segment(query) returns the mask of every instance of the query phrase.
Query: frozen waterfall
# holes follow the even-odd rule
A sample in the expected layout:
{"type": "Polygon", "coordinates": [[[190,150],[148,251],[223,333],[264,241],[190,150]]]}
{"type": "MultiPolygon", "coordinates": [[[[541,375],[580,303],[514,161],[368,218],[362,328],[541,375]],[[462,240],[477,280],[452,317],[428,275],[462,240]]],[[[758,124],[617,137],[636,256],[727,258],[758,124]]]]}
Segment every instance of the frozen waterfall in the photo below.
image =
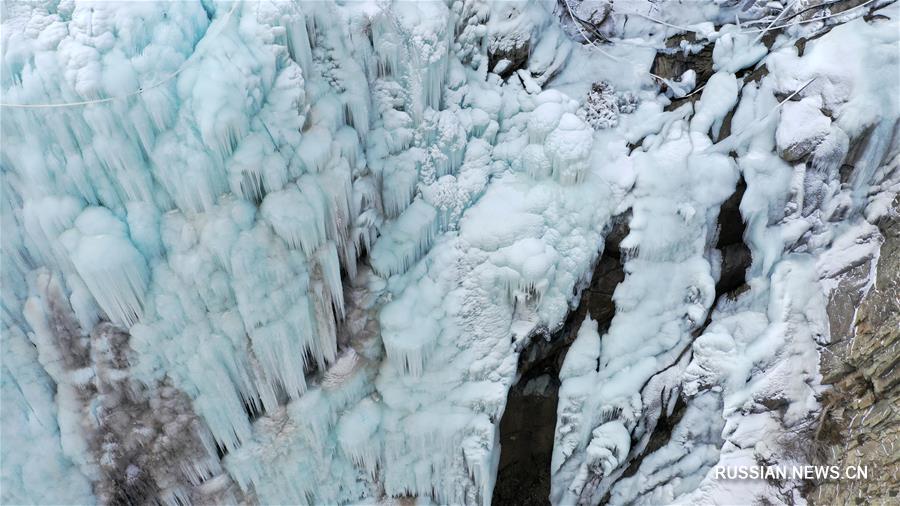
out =
{"type": "Polygon", "coordinates": [[[716,465],[800,464],[789,436],[809,432],[822,412],[819,355],[831,332],[826,302],[840,273],[878,255],[878,220],[897,216],[900,151],[900,5],[892,0],[770,1],[682,0],[164,1],[9,0],[2,4],[2,156],[2,411],[0,504],[64,504],[491,504],[502,450],[499,426],[528,349],[562,346],[554,377],[559,389],[547,496],[527,499],[556,504],[665,504],[805,501],[799,483],[716,481],[716,465]],[[608,321],[568,321],[621,221],[628,233],[615,242],[625,276],[612,295],[616,314],[608,321]],[[725,203],[743,187],[737,214],[751,259],[736,290],[716,290],[729,258],[719,245],[725,203]],[[572,326],[572,346],[556,338],[572,326]]]}

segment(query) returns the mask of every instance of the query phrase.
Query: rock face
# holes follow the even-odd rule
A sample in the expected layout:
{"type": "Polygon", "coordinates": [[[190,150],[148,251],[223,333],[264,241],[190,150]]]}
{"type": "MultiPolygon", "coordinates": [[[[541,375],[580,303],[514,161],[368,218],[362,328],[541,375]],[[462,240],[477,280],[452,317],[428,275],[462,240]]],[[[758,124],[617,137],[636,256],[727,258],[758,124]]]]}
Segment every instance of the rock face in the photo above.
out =
{"type": "MultiPolygon", "coordinates": [[[[601,333],[607,331],[616,309],[612,294],[625,277],[620,243],[629,233],[630,212],[614,217],[606,238],[603,254],[594,268],[590,283],[581,291],[578,304],[570,313],[561,329],[534,336],[519,357],[519,380],[510,390],[505,412],[500,424],[501,457],[492,504],[496,506],[507,505],[546,505],[550,489],[550,466],[553,447],[553,432],[557,423],[557,408],[560,383],[559,376],[563,361],[578,333],[581,324],[587,317],[596,322],[601,333]]],[[[716,287],[716,295],[731,295],[744,286],[744,274],[750,263],[750,253],[743,241],[745,226],[740,217],[739,205],[746,189],[745,181],[740,181],[734,194],[723,203],[718,220],[719,233],[716,246],[722,253],[720,279],[716,287]]],[[[668,442],[686,407],[680,397],[672,413],[662,416],[643,455],[649,455],[668,442]]],[[[623,475],[627,478],[636,472],[641,462],[638,458],[623,475]]],[[[610,502],[608,495],[600,503],[610,502]]]]}
{"type": "Polygon", "coordinates": [[[602,256],[595,267],[590,284],[582,290],[578,305],[571,313],[563,327],[552,335],[535,336],[520,356],[519,367],[520,377],[509,393],[506,409],[500,423],[500,435],[501,453],[498,474],[492,505],[545,505],[550,492],[550,471],[554,430],[556,426],[560,368],[564,358],[576,336],[580,323],[588,316],[596,321],[605,329],[615,312],[612,296],[616,286],[624,279],[624,274],[619,256],[619,242],[627,233],[627,220],[623,217],[616,217],[602,256]]]}
{"type": "Polygon", "coordinates": [[[851,269],[835,291],[828,307],[832,330],[832,343],[821,354],[822,381],[834,387],[823,396],[821,422],[815,434],[816,465],[867,466],[868,479],[848,481],[829,481],[814,484],[806,496],[811,504],[890,504],[900,500],[900,370],[900,298],[900,220],[897,213],[900,201],[894,200],[894,213],[877,223],[884,237],[876,267],[877,273],[873,286],[865,293],[861,288],[865,282],[853,274],[867,272],[869,266],[865,263],[851,269]]]}

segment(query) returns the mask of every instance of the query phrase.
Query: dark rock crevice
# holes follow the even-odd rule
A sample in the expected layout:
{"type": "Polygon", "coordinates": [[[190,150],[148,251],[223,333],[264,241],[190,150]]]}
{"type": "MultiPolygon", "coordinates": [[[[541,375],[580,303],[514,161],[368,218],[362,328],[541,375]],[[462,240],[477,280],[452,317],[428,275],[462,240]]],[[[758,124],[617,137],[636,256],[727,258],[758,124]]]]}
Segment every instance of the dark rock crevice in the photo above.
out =
{"type": "MultiPolygon", "coordinates": [[[[534,336],[521,352],[518,365],[519,379],[509,392],[506,409],[500,423],[501,458],[493,500],[494,505],[519,504],[547,504],[550,490],[550,466],[556,422],[560,369],[566,354],[585,318],[589,316],[596,321],[601,335],[605,333],[615,313],[613,293],[625,277],[619,244],[627,234],[630,215],[626,213],[615,218],[607,236],[603,254],[595,266],[590,283],[581,291],[578,305],[571,311],[562,327],[553,334],[545,329],[534,336]]],[[[745,229],[739,207],[747,185],[741,178],[732,196],[720,208],[715,246],[722,254],[721,274],[716,286],[716,303],[722,296],[731,296],[745,285],[745,273],[750,264],[750,251],[743,240],[745,229]]],[[[637,455],[633,456],[622,477],[630,476],[637,472],[644,457],[667,444],[687,405],[681,395],[674,395],[672,399],[662,401],[659,419],[654,424],[647,442],[637,455]]],[[[693,335],[700,335],[709,323],[708,319],[693,335]]],[[[675,361],[679,363],[690,359],[683,354],[675,361]]],[[[690,354],[690,346],[684,352],[690,354]]]]}
{"type": "MultiPolygon", "coordinates": [[[[746,226],[740,214],[740,204],[746,190],[746,183],[742,177],[737,184],[734,192],[720,207],[716,229],[715,246],[721,253],[720,275],[715,288],[715,298],[705,321],[691,333],[691,341],[702,334],[711,323],[712,311],[723,297],[732,297],[746,288],[745,274],[751,263],[751,253],[744,241],[746,226]]],[[[650,415],[641,422],[643,436],[636,440],[633,434],[632,451],[627,460],[628,464],[622,472],[610,482],[599,504],[608,504],[617,481],[633,476],[639,471],[644,459],[669,443],[680,423],[691,401],[682,395],[679,385],[663,385],[661,397],[656,405],[658,416],[650,415]]],[[[692,354],[691,342],[688,344],[669,366],[647,380],[641,389],[641,395],[646,397],[649,385],[655,382],[655,387],[666,381],[665,374],[672,367],[684,367],[690,362],[692,354]]]]}
{"type": "MultiPolygon", "coordinates": [[[[670,441],[672,434],[676,427],[681,421],[685,412],[687,405],[683,397],[680,395],[675,398],[675,403],[670,412],[663,408],[644,450],[639,458],[632,460],[622,473],[619,479],[633,476],[639,470],[645,456],[650,454],[661,448],[670,441]]],[[[599,503],[602,504],[608,504],[611,496],[612,488],[611,486],[599,503]]]]}
{"type": "Polygon", "coordinates": [[[721,206],[717,222],[718,236],[715,247],[721,252],[722,258],[721,272],[716,287],[716,297],[733,292],[745,284],[745,276],[751,262],[751,251],[744,241],[746,226],[741,215],[739,206],[747,187],[743,176],[739,181],[734,192],[721,206]]]}
{"type": "Polygon", "coordinates": [[[550,468],[556,424],[560,368],[583,320],[588,316],[599,322],[599,332],[604,333],[616,311],[612,296],[616,286],[625,278],[617,244],[627,233],[627,216],[620,216],[614,222],[614,226],[609,233],[603,254],[595,266],[590,283],[581,291],[579,303],[570,313],[562,327],[555,332],[534,336],[519,355],[519,380],[510,390],[505,411],[500,423],[500,436],[501,454],[498,474],[492,504],[497,505],[547,505],[550,492],[550,468]]]}

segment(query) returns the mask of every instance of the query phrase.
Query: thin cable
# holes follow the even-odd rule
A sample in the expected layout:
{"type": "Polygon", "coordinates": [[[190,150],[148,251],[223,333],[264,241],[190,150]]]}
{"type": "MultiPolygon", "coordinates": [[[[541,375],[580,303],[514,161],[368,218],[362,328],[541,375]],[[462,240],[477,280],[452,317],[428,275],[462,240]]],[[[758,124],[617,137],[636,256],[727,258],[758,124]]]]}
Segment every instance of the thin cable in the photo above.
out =
{"type": "MultiPolygon", "coordinates": [[[[123,95],[98,99],[63,103],[39,104],[28,104],[0,103],[0,107],[32,109],[47,108],[59,108],[92,105],[106,103],[118,100],[124,100],[142,94],[147,91],[160,86],[170,81],[179,75],[191,63],[197,61],[197,51],[190,56],[195,57],[186,59],[177,70],[165,78],[157,82],[144,87],[140,87],[136,91],[123,95]]],[[[235,2],[222,20],[219,30],[211,36],[211,40],[217,38],[224,30],[232,14],[239,3],[235,2]]]]}
{"type": "Polygon", "coordinates": [[[90,105],[110,102],[122,98],[128,98],[131,94],[127,95],[124,95],[120,97],[109,97],[101,99],[81,101],[79,102],[57,103],[53,104],[27,104],[5,103],[0,103],[0,107],[17,108],[58,108],[75,106],[90,105]]]}
{"type": "MultiPolygon", "coordinates": [[[[876,1],[877,0],[868,0],[863,3],[840,12],[808,19],[806,20],[801,20],[771,28],[772,29],[780,29],[798,25],[820,21],[840,16],[852,11],[866,6],[876,1]]],[[[738,33],[757,33],[761,31],[764,32],[770,29],[770,28],[759,30],[751,30],[740,32],[738,33]]]]}
{"type": "Polygon", "coordinates": [[[680,99],[687,98],[692,96],[701,91],[705,88],[707,83],[704,83],[704,84],[687,94],[682,97],[675,97],[673,98],[680,99]]]}
{"type": "Polygon", "coordinates": [[[818,78],[818,76],[814,76],[802,86],[777,104],[758,120],[754,120],[752,124],[742,129],[741,131],[731,135],[704,150],[706,152],[717,148],[730,147],[733,142],[732,139],[737,140],[746,132],[763,124],[774,112],[782,107],[786,103],[805,89],[818,78]]]}
{"type": "MultiPolygon", "coordinates": [[[[785,19],[792,19],[796,17],[812,10],[823,8],[840,3],[847,0],[832,0],[815,5],[811,5],[792,14],[785,19]]],[[[755,20],[749,21],[746,24],[751,25],[761,24],[766,22],[765,18],[755,20]]]]}
{"type": "Polygon", "coordinates": [[[805,89],[813,82],[818,78],[818,76],[814,76],[802,86],[798,89],[789,95],[770,110],[762,119],[764,120],[773,112],[781,107],[787,102],[800,93],[805,89]]]}
{"type": "Polygon", "coordinates": [[[587,35],[582,28],[580,23],[580,19],[575,16],[569,4],[568,0],[562,0],[565,6],[577,29],[582,36],[590,45],[594,47],[603,54],[612,59],[616,61],[622,61],[621,58],[615,56],[608,53],[595,44],[593,42],[587,35]]]}
{"type": "MultiPolygon", "coordinates": [[[[568,0],[563,0],[564,3],[568,12],[580,34],[581,34],[585,41],[604,55],[616,61],[623,61],[622,58],[617,57],[607,52],[598,46],[589,38],[580,25],[580,19],[575,16],[570,7],[568,0]]],[[[646,74],[664,84],[669,85],[669,81],[662,77],[654,74],[651,72],[647,71],[646,74]]]]}
{"type": "MultiPolygon", "coordinates": [[[[797,0],[792,0],[790,4],[783,8],[776,18],[752,41],[750,45],[752,46],[759,42],[765,34],[767,32],[781,19],[783,15],[791,9],[797,0]]],[[[739,31],[739,33],[744,33],[743,31],[739,31]]]]}
{"type": "MultiPolygon", "coordinates": [[[[772,26],[779,21],[785,13],[787,13],[797,0],[792,0],[766,28],[759,30],[740,31],[736,33],[761,33],[754,41],[753,44],[759,41],[766,32],[773,29],[779,29],[800,24],[813,22],[838,16],[870,4],[877,0],[870,0],[846,10],[826,16],[796,22],[775,27],[772,26]]],[[[575,16],[567,0],[562,0],[576,27],[586,42],[608,57],[616,61],[622,61],[622,59],[610,54],[599,47],[589,38],[580,25],[580,19],[575,16]]],[[[663,25],[683,30],[696,32],[697,30],[661,21],[644,14],[635,12],[623,13],[640,16],[663,25]]],[[[770,114],[811,84],[816,78],[814,77],[809,81],[779,104],[771,111],[765,115],[763,119],[767,118],[770,114]]],[[[683,99],[688,98],[700,92],[705,88],[707,83],[705,83],[682,97],[672,97],[676,99],[683,99]]],[[[671,88],[671,81],[647,71],[646,74],[671,88]]],[[[823,5],[831,5],[838,2],[831,2],[823,5]]],[[[798,13],[789,17],[795,17],[798,13]]]]}
{"type": "Polygon", "coordinates": [[[700,31],[696,29],[683,26],[677,25],[664,21],[657,19],[645,14],[637,12],[632,12],[619,12],[619,14],[639,16],[659,24],[684,31],[699,33],[700,31]]]}
{"type": "MultiPolygon", "coordinates": [[[[814,18],[794,22],[772,27],[771,22],[768,27],[761,29],[744,30],[735,33],[747,34],[765,32],[772,29],[780,29],[801,24],[810,23],[843,15],[854,10],[864,7],[876,1],[877,0],[868,0],[863,3],[840,12],[814,18]]],[[[639,12],[627,11],[622,11],[617,14],[638,16],[659,24],[687,32],[701,33],[699,29],[673,24],[639,12]]],[[[816,8],[825,7],[839,3],[839,1],[825,3],[805,9],[793,15],[789,16],[789,19],[795,17],[800,14],[816,8]]],[[[777,21],[789,8],[784,8],[773,23],[777,21]]],[[[758,23],[765,22],[764,20],[748,21],[748,23],[758,23]]]]}

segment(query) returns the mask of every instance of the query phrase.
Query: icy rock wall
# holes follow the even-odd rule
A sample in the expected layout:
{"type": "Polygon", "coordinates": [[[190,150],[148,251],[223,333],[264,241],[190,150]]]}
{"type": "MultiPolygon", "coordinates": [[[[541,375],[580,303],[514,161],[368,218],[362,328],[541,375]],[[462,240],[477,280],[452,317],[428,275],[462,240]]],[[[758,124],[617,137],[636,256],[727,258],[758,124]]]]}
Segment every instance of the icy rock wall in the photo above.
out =
{"type": "Polygon", "coordinates": [[[4,413],[3,498],[13,502],[115,502],[121,492],[128,501],[197,502],[243,500],[267,503],[345,502],[368,497],[415,495],[453,503],[489,501],[497,456],[496,425],[513,378],[516,347],[538,321],[559,324],[575,288],[596,256],[603,226],[615,206],[613,186],[599,176],[593,130],[579,117],[577,100],[539,87],[562,70],[574,48],[541,4],[475,2],[340,6],[332,3],[36,3],[4,3],[3,70],[3,344],[18,353],[3,355],[4,413]],[[159,459],[133,452],[157,431],[128,433],[160,402],[175,411],[159,430],[196,438],[182,444],[160,443],[159,459]],[[508,83],[488,71],[490,56],[534,44],[527,73],[508,83]],[[45,464],[15,458],[15,448],[42,437],[45,464]],[[93,353],[118,335],[114,373],[93,353]],[[111,419],[90,416],[91,405],[130,414],[111,419]],[[357,258],[364,251],[370,257],[360,271],[357,258]],[[510,327],[516,320],[520,329],[511,343],[510,327]]]}
{"type": "Polygon", "coordinates": [[[887,500],[896,488],[893,478],[897,458],[891,448],[897,444],[900,414],[894,407],[900,394],[900,372],[893,366],[897,355],[890,353],[900,338],[900,327],[897,295],[900,290],[900,257],[897,253],[900,242],[900,198],[895,198],[892,212],[877,220],[878,231],[856,237],[820,260],[823,277],[832,286],[828,306],[831,335],[827,347],[820,355],[822,383],[834,385],[822,398],[822,414],[807,449],[816,462],[828,465],[860,465],[872,469],[871,479],[849,483],[817,481],[806,495],[810,504],[827,504],[857,496],[869,502],[887,500]],[[856,259],[854,267],[837,269],[836,254],[856,259]]]}
{"type": "MultiPolygon", "coordinates": [[[[621,243],[627,254],[626,279],[615,291],[616,314],[606,335],[598,336],[593,323],[586,321],[562,368],[551,500],[562,503],[701,503],[730,504],[756,500],[771,503],[804,503],[802,483],[715,480],[714,466],[809,464],[815,460],[803,448],[812,445],[823,390],[817,356],[830,331],[825,299],[833,288],[830,278],[854,265],[858,257],[876,245],[874,221],[884,214],[897,190],[897,6],[884,3],[876,15],[836,9],[827,21],[784,27],[763,43],[763,31],[726,23],[711,33],[701,24],[684,28],[712,46],[713,72],[691,107],[676,86],[669,85],[674,100],[670,113],[690,120],[672,123],[643,139],[633,157],[637,165],[647,155],[666,156],[656,163],[637,166],[629,234],[621,243]],[[715,212],[739,173],[748,185],[739,208],[747,227],[744,237],[753,258],[745,286],[713,303],[712,284],[719,275],[720,252],[714,250],[715,212]],[[678,190],[658,191],[700,170],[704,178],[678,190]],[[687,160],[667,178],[652,177],[674,161],[687,160]],[[850,66],[832,63],[861,51],[850,66]],[[684,227],[694,219],[700,225],[692,231],[684,227]]],[[[794,19],[799,6],[777,16],[794,19]]],[[[660,20],[679,24],[664,11],[660,20]]],[[[765,22],[779,25],[774,15],[765,22]]]]}
{"type": "MultiPolygon", "coordinates": [[[[634,200],[629,234],[619,246],[626,251],[625,280],[615,291],[616,314],[601,343],[595,332],[578,336],[574,346],[600,350],[587,369],[578,366],[566,367],[562,370],[557,442],[551,468],[558,477],[571,476],[569,489],[581,490],[596,468],[608,476],[623,463],[630,450],[632,427],[646,415],[646,410],[659,409],[658,403],[672,394],[670,385],[650,381],[658,372],[667,370],[678,362],[690,340],[691,333],[702,325],[715,296],[713,272],[709,255],[712,248],[718,208],[733,191],[738,179],[738,170],[726,155],[702,151],[712,144],[706,134],[710,127],[706,114],[723,116],[736,98],[736,84],[732,77],[707,86],[691,124],[679,120],[670,126],[666,136],[655,149],[633,155],[637,177],[632,193],[634,200]],[[710,97],[720,99],[712,104],[720,110],[706,113],[705,101],[710,97]],[[650,405],[644,406],[638,393],[646,388],[657,390],[642,391],[650,405]],[[596,343],[580,343],[593,335],[596,343]]],[[[587,360],[577,352],[571,357],[572,363],[587,360]]],[[[576,498],[563,494],[556,501],[573,502],[576,498]]]]}
{"type": "Polygon", "coordinates": [[[161,502],[347,503],[410,496],[446,504],[488,504],[499,458],[498,427],[520,352],[541,328],[558,328],[590,276],[611,218],[631,208],[631,233],[624,243],[627,278],[616,292],[617,316],[603,337],[586,324],[563,371],[551,498],[556,502],[664,502],[689,493],[715,496],[703,474],[723,455],[751,458],[721,441],[757,426],[749,401],[781,387],[791,405],[789,425],[814,410],[814,334],[821,331],[814,257],[836,234],[877,216],[896,191],[893,96],[890,24],[868,19],[808,42],[807,56],[794,53],[794,39],[811,33],[787,31],[774,47],[732,20],[771,22],[782,11],[756,3],[701,1],[694,10],[677,9],[679,2],[465,2],[100,2],[4,2],[2,50],[3,399],[2,502],[77,503],[154,500],[161,502]],[[741,175],[748,183],[742,209],[754,258],[749,295],[716,309],[707,327],[719,266],[715,217],[741,175]],[[714,44],[715,71],[694,105],[684,95],[699,84],[694,74],[661,81],[646,72],[674,27],[692,25],[697,45],[714,44]],[[681,393],[688,399],[671,443],[648,457],[642,455],[659,417],[672,412],[681,393]],[[712,366],[719,351],[735,364],[764,363],[765,388],[712,366]],[[829,64],[829,52],[876,47],[849,70],[829,64]],[[834,181],[848,155],[856,163],[845,186],[834,181]],[[744,79],[758,60],[771,73],[760,81],[744,79]],[[884,74],[875,86],[860,78],[872,68],[884,74]],[[638,466],[632,480],[618,480],[625,468],[638,466]],[[778,384],[787,369],[807,371],[778,384]],[[93,408],[128,414],[106,419],[93,408]],[[773,111],[786,94],[796,99],[773,111]]]}

